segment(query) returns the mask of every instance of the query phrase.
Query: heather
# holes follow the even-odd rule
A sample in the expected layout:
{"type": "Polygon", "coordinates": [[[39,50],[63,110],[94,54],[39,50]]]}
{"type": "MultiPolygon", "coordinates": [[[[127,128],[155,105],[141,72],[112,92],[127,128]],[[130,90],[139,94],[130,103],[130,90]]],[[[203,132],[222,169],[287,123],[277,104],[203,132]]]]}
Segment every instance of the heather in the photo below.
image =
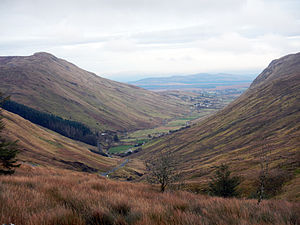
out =
{"type": "Polygon", "coordinates": [[[261,204],[257,206],[257,200],[212,197],[180,191],[169,191],[161,194],[158,187],[140,183],[134,183],[115,181],[104,178],[94,174],[83,173],[67,170],[37,167],[33,167],[23,164],[14,176],[0,176],[0,224],[9,223],[26,225],[41,224],[45,225],[62,224],[70,225],[75,224],[164,224],[201,224],[205,225],[220,224],[300,224],[299,216],[300,212],[299,203],[290,202],[283,200],[263,200],[261,204]]]}

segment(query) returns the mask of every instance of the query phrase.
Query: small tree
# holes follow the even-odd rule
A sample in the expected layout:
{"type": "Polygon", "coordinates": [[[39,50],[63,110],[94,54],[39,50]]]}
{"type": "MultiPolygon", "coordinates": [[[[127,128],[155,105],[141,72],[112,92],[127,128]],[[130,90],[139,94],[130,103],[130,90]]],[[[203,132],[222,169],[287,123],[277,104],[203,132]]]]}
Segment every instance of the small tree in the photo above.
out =
{"type": "Polygon", "coordinates": [[[160,184],[160,191],[163,192],[165,191],[166,187],[180,180],[180,175],[178,167],[178,162],[172,153],[166,152],[167,153],[162,153],[157,157],[159,158],[153,158],[147,161],[146,164],[146,168],[148,172],[147,179],[149,183],[160,184]]]}
{"type": "Polygon", "coordinates": [[[115,134],[113,138],[114,142],[119,142],[119,138],[117,134],[115,134]]]}
{"type": "MultiPolygon", "coordinates": [[[[15,164],[17,162],[16,157],[16,156],[18,152],[16,141],[15,142],[11,142],[4,139],[1,135],[1,133],[4,128],[4,124],[2,120],[3,118],[1,112],[1,107],[0,110],[0,175],[10,175],[14,173],[14,169],[12,168],[18,167],[21,165],[15,164]]],[[[4,101],[8,99],[8,97],[4,98],[3,94],[0,91],[0,108],[4,101]]]]}
{"type": "Polygon", "coordinates": [[[258,185],[257,196],[258,200],[257,204],[261,204],[260,203],[266,196],[265,192],[266,182],[269,172],[269,160],[266,152],[262,150],[261,156],[260,159],[260,165],[261,169],[259,173],[258,181],[258,185]]]}
{"type": "Polygon", "coordinates": [[[263,139],[262,147],[260,155],[260,169],[258,178],[256,182],[257,188],[256,197],[257,195],[257,204],[259,205],[262,200],[265,199],[275,196],[281,191],[282,187],[287,180],[289,180],[291,175],[286,171],[279,168],[274,168],[270,169],[269,166],[271,159],[271,153],[273,149],[272,145],[270,144],[270,140],[263,139]]]}
{"type": "Polygon", "coordinates": [[[0,175],[10,175],[14,173],[16,171],[12,168],[18,167],[21,165],[19,164],[15,164],[17,161],[16,156],[18,152],[16,142],[12,142],[0,140],[0,175]]]}
{"type": "Polygon", "coordinates": [[[231,175],[231,171],[230,171],[228,166],[224,164],[220,165],[215,173],[215,177],[211,178],[211,182],[209,184],[209,191],[211,195],[213,195],[223,197],[233,197],[238,195],[236,188],[240,183],[240,177],[235,176],[233,177],[229,176],[231,175]]]}

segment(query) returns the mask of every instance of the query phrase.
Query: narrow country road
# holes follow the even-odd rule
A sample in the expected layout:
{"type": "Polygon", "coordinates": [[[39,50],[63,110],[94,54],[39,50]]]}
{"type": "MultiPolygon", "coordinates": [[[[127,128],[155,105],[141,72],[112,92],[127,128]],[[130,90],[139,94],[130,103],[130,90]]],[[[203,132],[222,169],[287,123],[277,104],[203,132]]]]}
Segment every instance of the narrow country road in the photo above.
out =
{"type": "Polygon", "coordinates": [[[102,176],[105,176],[106,177],[110,174],[114,172],[120,168],[124,167],[129,161],[129,159],[125,159],[127,160],[124,160],[121,164],[114,168],[106,172],[100,173],[98,173],[102,176]]]}

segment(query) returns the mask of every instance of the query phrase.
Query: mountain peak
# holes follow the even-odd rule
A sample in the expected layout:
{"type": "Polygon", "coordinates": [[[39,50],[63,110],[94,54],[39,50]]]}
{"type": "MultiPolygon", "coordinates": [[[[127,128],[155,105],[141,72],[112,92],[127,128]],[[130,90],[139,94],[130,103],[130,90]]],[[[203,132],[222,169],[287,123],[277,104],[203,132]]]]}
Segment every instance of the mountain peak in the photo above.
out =
{"type": "Polygon", "coordinates": [[[33,54],[33,56],[41,58],[57,58],[55,56],[49,53],[45,52],[37,52],[33,54]]]}
{"type": "Polygon", "coordinates": [[[298,74],[299,77],[300,65],[300,52],[295,54],[290,54],[280,58],[272,61],[269,65],[253,82],[250,87],[252,88],[262,84],[271,82],[273,80],[280,79],[284,77],[286,77],[297,74],[298,74]]]}

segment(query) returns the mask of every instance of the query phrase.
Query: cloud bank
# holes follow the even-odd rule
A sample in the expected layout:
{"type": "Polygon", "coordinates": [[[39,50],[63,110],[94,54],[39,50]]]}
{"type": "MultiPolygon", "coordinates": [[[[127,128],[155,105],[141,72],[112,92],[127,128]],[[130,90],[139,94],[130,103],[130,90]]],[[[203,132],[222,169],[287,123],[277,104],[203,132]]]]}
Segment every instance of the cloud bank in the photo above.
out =
{"type": "Polygon", "coordinates": [[[0,55],[29,55],[39,51],[46,51],[75,63],[79,66],[105,77],[121,79],[133,79],[146,75],[185,74],[203,72],[248,72],[261,70],[273,59],[283,55],[300,51],[300,2],[296,0],[197,0],[108,0],[80,0],[76,1],[66,0],[39,1],[35,0],[1,0],[0,5],[0,55]]]}

